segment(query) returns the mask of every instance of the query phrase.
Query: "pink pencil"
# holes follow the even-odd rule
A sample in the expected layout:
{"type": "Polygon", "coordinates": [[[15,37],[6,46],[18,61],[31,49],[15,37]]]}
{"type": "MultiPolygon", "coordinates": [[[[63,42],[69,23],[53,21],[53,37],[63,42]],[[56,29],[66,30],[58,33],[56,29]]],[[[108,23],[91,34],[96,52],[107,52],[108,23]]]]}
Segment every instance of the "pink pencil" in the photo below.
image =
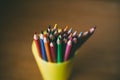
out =
{"type": "Polygon", "coordinates": [[[96,28],[96,26],[95,26],[93,27],[88,31],[90,32],[88,33],[93,34],[96,28]]]}
{"type": "Polygon", "coordinates": [[[51,41],[50,45],[50,49],[52,61],[55,62],[56,61],[55,58],[55,51],[53,43],[51,41]]]}
{"type": "Polygon", "coordinates": [[[68,59],[72,45],[72,43],[71,38],[67,43],[67,44],[64,57],[64,61],[66,61],[68,59]]]}

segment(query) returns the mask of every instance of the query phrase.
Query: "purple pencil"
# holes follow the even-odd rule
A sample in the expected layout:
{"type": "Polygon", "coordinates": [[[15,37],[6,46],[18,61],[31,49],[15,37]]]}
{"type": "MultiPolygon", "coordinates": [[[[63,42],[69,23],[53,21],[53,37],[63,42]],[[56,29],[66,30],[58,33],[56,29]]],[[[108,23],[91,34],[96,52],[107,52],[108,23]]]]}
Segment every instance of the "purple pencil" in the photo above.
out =
{"type": "Polygon", "coordinates": [[[67,44],[64,57],[64,61],[66,61],[68,59],[72,45],[72,43],[71,38],[67,43],[67,44]]]}

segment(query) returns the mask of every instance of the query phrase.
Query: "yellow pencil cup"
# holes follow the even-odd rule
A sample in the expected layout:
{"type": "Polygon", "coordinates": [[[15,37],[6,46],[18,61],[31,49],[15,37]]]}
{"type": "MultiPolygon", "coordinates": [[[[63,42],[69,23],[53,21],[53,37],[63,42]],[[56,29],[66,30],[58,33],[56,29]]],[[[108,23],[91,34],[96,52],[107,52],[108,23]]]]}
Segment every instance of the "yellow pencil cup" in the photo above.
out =
{"type": "Polygon", "coordinates": [[[73,65],[73,59],[69,60],[64,62],[58,63],[47,62],[40,58],[39,54],[38,54],[34,41],[32,44],[32,51],[37,64],[40,71],[42,75],[43,79],[44,80],[68,80],[71,74],[73,65]]]}

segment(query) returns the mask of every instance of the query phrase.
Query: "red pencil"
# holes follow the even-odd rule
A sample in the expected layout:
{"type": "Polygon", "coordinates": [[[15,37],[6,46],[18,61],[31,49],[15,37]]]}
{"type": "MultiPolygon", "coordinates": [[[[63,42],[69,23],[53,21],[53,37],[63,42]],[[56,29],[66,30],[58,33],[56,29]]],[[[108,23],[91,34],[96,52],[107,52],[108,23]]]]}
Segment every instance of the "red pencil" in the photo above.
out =
{"type": "Polygon", "coordinates": [[[56,62],[55,56],[55,52],[54,45],[51,41],[50,46],[51,57],[53,62],[56,62]]]}
{"type": "Polygon", "coordinates": [[[41,53],[39,44],[38,40],[39,42],[38,37],[36,33],[34,33],[34,37],[32,38],[34,38],[34,42],[36,46],[38,52],[41,58],[41,53]]]}

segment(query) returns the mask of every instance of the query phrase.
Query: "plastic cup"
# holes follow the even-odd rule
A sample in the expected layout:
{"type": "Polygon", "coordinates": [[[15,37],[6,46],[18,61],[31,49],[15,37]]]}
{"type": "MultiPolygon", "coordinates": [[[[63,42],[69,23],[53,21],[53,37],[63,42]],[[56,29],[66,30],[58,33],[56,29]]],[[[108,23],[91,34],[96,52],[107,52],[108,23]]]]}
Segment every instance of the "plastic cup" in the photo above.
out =
{"type": "Polygon", "coordinates": [[[67,61],[59,63],[47,62],[40,58],[39,54],[38,54],[34,41],[32,44],[32,51],[37,64],[40,71],[44,80],[68,80],[71,74],[73,65],[73,59],[71,59],[67,61]]]}

